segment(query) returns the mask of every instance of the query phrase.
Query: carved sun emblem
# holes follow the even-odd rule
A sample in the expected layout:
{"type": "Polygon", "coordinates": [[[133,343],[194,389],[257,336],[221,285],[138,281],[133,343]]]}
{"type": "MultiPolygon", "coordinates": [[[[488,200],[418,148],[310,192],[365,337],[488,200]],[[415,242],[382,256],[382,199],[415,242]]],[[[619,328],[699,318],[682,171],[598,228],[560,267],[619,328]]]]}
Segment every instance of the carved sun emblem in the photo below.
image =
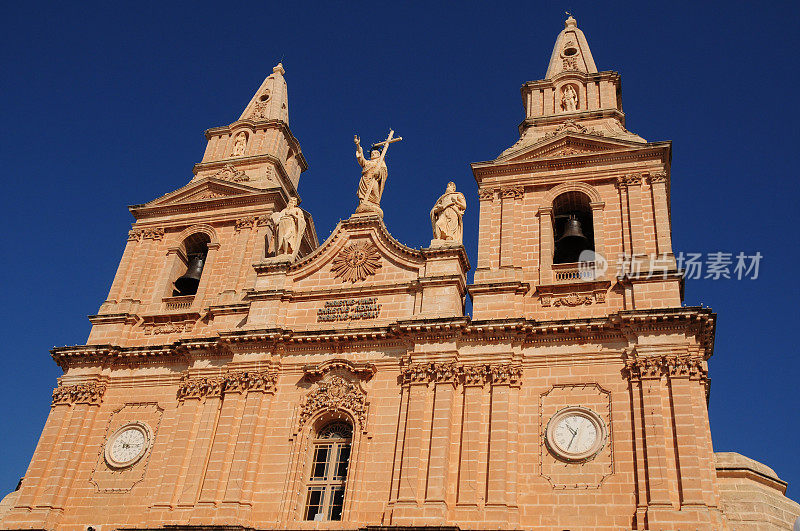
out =
{"type": "Polygon", "coordinates": [[[341,277],[343,282],[354,282],[364,280],[369,276],[374,275],[381,266],[379,253],[376,247],[371,243],[367,241],[352,244],[344,248],[333,260],[332,271],[336,277],[341,277]]]}

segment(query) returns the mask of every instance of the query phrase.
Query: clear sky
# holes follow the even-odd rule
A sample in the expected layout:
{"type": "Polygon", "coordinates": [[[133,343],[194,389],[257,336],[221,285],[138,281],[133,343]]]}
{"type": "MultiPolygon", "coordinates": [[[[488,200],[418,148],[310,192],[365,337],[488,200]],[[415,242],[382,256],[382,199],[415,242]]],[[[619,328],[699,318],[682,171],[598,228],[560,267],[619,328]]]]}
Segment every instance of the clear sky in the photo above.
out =
{"type": "Polygon", "coordinates": [[[84,344],[90,327],[85,315],[95,313],[108,293],[132,220],[125,206],[145,202],[186,184],[205,147],[203,130],[235,121],[272,66],[282,59],[289,88],[290,125],[311,167],[299,182],[303,207],[312,213],[321,240],[354,209],[359,170],[353,155],[354,132],[366,143],[384,138],[390,126],[405,140],[389,149],[389,178],[382,202],[387,226],[398,240],[415,248],[430,243],[429,209],[451,179],[468,198],[464,244],[476,264],[477,193],[468,163],[491,159],[516,141],[523,112],[519,91],[522,82],[542,78],[568,8],[587,37],[598,68],[622,73],[627,128],[650,140],[673,140],[672,215],[674,250],[689,253],[763,253],[757,280],[688,280],[685,304],[711,306],[719,315],[715,354],[710,363],[712,386],[710,413],[715,450],[740,452],[775,468],[794,498],[800,498],[798,362],[798,243],[797,106],[798,2],[545,2],[182,2],[164,6],[159,2],[6,2],[0,23],[2,195],[2,342],[0,491],[12,490],[26,469],[49,410],[50,392],[61,372],[47,353],[52,346],[84,344]]]}

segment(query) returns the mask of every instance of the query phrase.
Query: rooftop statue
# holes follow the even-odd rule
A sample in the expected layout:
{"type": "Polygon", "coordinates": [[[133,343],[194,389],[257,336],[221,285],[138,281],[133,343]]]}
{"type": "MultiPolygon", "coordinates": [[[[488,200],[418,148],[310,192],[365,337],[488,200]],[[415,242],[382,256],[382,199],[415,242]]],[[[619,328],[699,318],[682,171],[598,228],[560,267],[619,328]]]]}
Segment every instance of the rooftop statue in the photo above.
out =
{"type": "Polygon", "coordinates": [[[366,159],[358,136],[353,137],[356,145],[356,158],[362,169],[362,173],[357,192],[359,203],[355,213],[376,213],[382,217],[383,213],[380,207],[380,202],[388,175],[388,170],[385,159],[389,143],[400,141],[402,137],[393,138],[394,131],[390,130],[388,137],[385,141],[374,144],[370,154],[370,158],[366,159]],[[382,151],[377,148],[383,146],[382,151]]]}
{"type": "Polygon", "coordinates": [[[306,223],[305,217],[303,211],[297,206],[298,202],[296,197],[291,197],[287,205],[282,211],[273,213],[270,220],[273,225],[275,237],[274,252],[274,256],[279,257],[285,256],[293,259],[297,254],[305,231],[306,223]]]}
{"type": "Polygon", "coordinates": [[[466,209],[466,202],[464,194],[456,191],[456,186],[454,182],[449,182],[444,193],[436,202],[430,213],[433,231],[433,237],[432,246],[438,245],[457,244],[459,245],[463,243],[463,215],[466,209]]]}

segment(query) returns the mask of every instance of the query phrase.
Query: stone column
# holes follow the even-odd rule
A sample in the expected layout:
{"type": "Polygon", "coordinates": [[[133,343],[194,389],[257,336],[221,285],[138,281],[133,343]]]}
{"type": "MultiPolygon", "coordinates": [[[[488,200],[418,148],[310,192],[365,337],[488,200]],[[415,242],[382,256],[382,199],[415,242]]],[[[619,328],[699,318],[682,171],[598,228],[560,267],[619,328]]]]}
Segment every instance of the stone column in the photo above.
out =
{"type": "Polygon", "coordinates": [[[634,174],[625,177],[625,184],[627,188],[628,204],[628,217],[630,225],[630,229],[632,248],[632,256],[634,256],[646,254],[645,225],[643,217],[644,213],[642,186],[642,176],[634,174]]]}
{"type": "Polygon", "coordinates": [[[122,257],[107,298],[106,303],[115,303],[119,302],[123,287],[129,273],[128,270],[130,266],[133,255],[142,235],[141,230],[130,230],[122,257]]]}
{"type": "Polygon", "coordinates": [[[516,507],[516,473],[517,457],[516,438],[511,435],[516,432],[517,416],[517,397],[522,371],[521,366],[508,364],[498,364],[489,367],[491,384],[490,414],[486,509],[488,521],[506,523],[517,518],[510,518],[508,507],[516,507]]]}
{"type": "Polygon", "coordinates": [[[496,200],[496,191],[489,189],[479,190],[479,206],[480,210],[479,217],[480,221],[479,232],[479,250],[478,255],[477,270],[491,270],[499,268],[499,250],[500,240],[497,228],[500,222],[500,218],[498,210],[499,201],[496,200]]]}
{"type": "MultiPolygon", "coordinates": [[[[607,249],[606,240],[608,236],[605,227],[604,212],[605,202],[592,202],[590,205],[592,211],[592,215],[594,235],[595,252],[604,258],[610,264],[612,259],[607,254],[607,249]]],[[[608,270],[602,275],[600,275],[595,279],[600,280],[606,278],[609,274],[608,270]]]]}
{"type": "Polygon", "coordinates": [[[240,428],[238,432],[223,502],[224,504],[251,505],[255,478],[261,466],[263,454],[262,449],[265,436],[266,423],[265,419],[269,418],[269,406],[276,389],[277,373],[269,370],[256,373],[249,373],[247,377],[248,382],[240,428]]]}
{"type": "Polygon", "coordinates": [[[452,429],[452,413],[455,399],[456,377],[454,368],[450,363],[440,368],[440,374],[435,383],[434,398],[427,476],[425,503],[434,505],[438,516],[443,522],[446,517],[446,500],[448,492],[447,480],[449,472],[450,436],[452,429]]]}
{"type": "Polygon", "coordinates": [[[422,479],[421,475],[424,471],[422,455],[424,441],[428,439],[428,416],[426,412],[427,381],[413,380],[408,383],[408,398],[407,415],[399,482],[398,499],[399,503],[407,502],[415,505],[422,500],[422,479]]]}
{"type": "Polygon", "coordinates": [[[519,266],[514,260],[516,239],[515,234],[519,229],[518,225],[520,220],[517,214],[517,206],[524,193],[522,188],[517,187],[502,189],[501,196],[500,231],[500,268],[506,268],[519,266]]]}
{"type": "Polygon", "coordinates": [[[484,421],[483,410],[485,375],[484,366],[462,366],[463,382],[463,404],[461,452],[459,466],[459,477],[457,497],[457,505],[462,513],[459,519],[464,518],[475,521],[478,517],[478,504],[483,501],[484,487],[480,481],[480,467],[485,466],[485,462],[481,458],[483,425],[484,421]]]}
{"type": "Polygon", "coordinates": [[[208,252],[198,288],[192,304],[192,309],[199,310],[206,304],[205,299],[205,295],[212,280],[212,275],[215,273],[214,268],[218,252],[220,247],[219,243],[208,243],[208,252]]]}
{"type": "Polygon", "coordinates": [[[53,470],[57,455],[58,441],[62,439],[65,433],[65,428],[69,423],[71,408],[69,403],[54,401],[30,465],[24,477],[18,498],[15,507],[30,509],[37,505],[41,505],[40,500],[45,490],[45,485],[55,477],[53,470]]]}
{"type": "Polygon", "coordinates": [[[191,438],[189,464],[183,471],[183,481],[178,499],[178,506],[194,506],[198,500],[203,480],[205,476],[212,442],[218,422],[224,383],[223,378],[204,378],[202,383],[200,383],[203,400],[199,407],[199,416],[196,423],[194,436],[191,438]]]}
{"type": "Polygon", "coordinates": [[[649,180],[654,208],[654,220],[656,239],[656,252],[661,255],[672,254],[671,232],[670,227],[668,198],[666,185],[667,177],[665,172],[650,174],[649,180]]]}
{"type": "Polygon", "coordinates": [[[649,507],[660,506],[671,509],[670,486],[669,478],[667,477],[666,442],[662,393],[663,389],[661,361],[659,357],[638,357],[628,361],[628,373],[635,394],[639,392],[641,403],[641,415],[636,414],[635,423],[639,423],[643,438],[643,446],[636,449],[637,455],[641,452],[645,457],[646,478],[647,484],[645,504],[649,507]]]}
{"type": "Polygon", "coordinates": [[[552,207],[548,206],[540,208],[537,215],[539,219],[540,257],[539,262],[540,266],[539,271],[539,284],[544,285],[548,285],[553,283],[553,274],[552,269],[554,249],[553,218],[553,212],[552,207]]]}

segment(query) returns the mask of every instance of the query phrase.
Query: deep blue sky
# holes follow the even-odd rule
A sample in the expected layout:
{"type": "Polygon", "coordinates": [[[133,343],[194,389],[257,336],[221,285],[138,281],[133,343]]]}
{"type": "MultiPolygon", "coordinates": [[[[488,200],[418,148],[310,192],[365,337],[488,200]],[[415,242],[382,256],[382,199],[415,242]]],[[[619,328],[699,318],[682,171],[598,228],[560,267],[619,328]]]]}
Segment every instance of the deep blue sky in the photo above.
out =
{"type": "Polygon", "coordinates": [[[203,130],[234,121],[274,64],[283,59],[289,88],[290,124],[310,165],[299,184],[304,207],[313,214],[321,241],[354,209],[358,171],[353,154],[353,133],[367,142],[383,138],[391,125],[405,140],[389,150],[390,175],[382,204],[388,229],[405,244],[418,248],[430,242],[429,208],[451,179],[468,197],[465,244],[475,264],[477,223],[476,188],[468,163],[491,159],[518,139],[516,126],[524,116],[518,89],[523,82],[542,78],[566,9],[571,9],[587,36],[598,68],[622,73],[627,127],[649,140],[673,140],[672,195],[673,236],[676,252],[761,252],[764,256],[759,280],[687,281],[686,304],[711,306],[719,315],[715,356],[711,359],[711,422],[716,451],[738,451],[776,469],[796,499],[800,490],[797,339],[798,291],[795,270],[800,260],[798,245],[797,100],[798,3],[588,2],[571,0],[567,3],[346,2],[284,8],[289,2],[184,2],[165,7],[157,3],[4,2],[0,39],[3,192],[0,199],[3,232],[2,259],[3,350],[0,491],[9,491],[24,473],[49,410],[50,393],[60,372],[47,353],[52,346],[84,344],[90,327],[85,315],[95,313],[107,294],[132,220],[125,206],[145,202],[186,184],[205,147],[203,130]]]}

